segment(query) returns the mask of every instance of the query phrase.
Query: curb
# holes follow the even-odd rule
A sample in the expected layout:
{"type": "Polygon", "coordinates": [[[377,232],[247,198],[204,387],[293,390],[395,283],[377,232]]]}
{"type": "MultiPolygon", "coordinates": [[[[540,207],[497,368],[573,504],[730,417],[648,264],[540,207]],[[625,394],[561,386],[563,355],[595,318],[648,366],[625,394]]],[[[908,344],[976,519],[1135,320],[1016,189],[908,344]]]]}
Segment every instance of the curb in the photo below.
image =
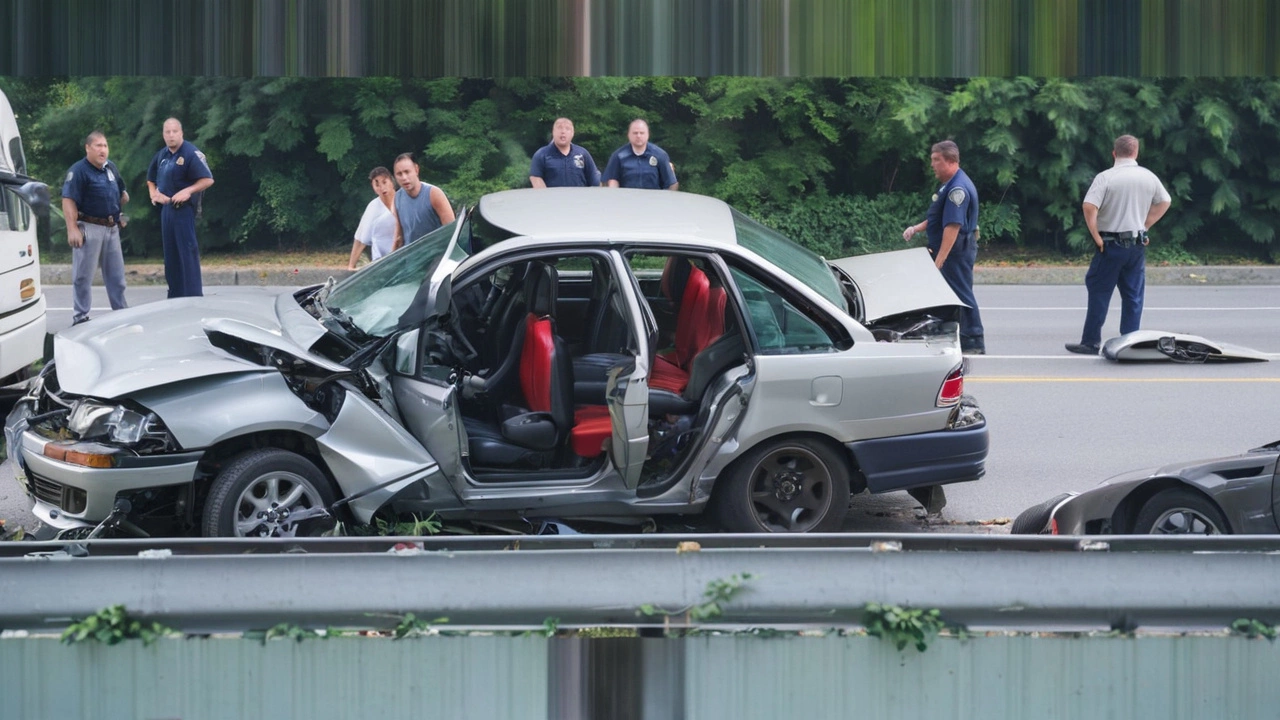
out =
{"type": "MultiPolygon", "coordinates": [[[[1146,285],[1280,285],[1280,266],[1146,266],[1146,285]]],[[[1011,284],[1046,285],[1082,285],[1088,268],[1083,266],[1005,267],[989,266],[976,266],[974,270],[974,284],[1004,285],[1011,284]]]]}
{"type": "MultiPolygon", "coordinates": [[[[1145,282],[1149,285],[1280,285],[1280,266],[1185,266],[1171,267],[1147,266],[1145,282]]],[[[340,280],[352,273],[344,268],[303,267],[297,268],[205,268],[202,273],[204,285],[263,286],[303,286],[323,283],[330,277],[340,280]]],[[[1088,267],[1078,266],[1005,267],[980,265],[974,268],[975,285],[1082,285],[1088,267]]],[[[126,280],[129,285],[165,285],[163,267],[158,265],[126,265],[126,280]]],[[[72,281],[70,264],[48,264],[41,267],[41,283],[47,285],[70,285],[72,281]]]]}
{"type": "MultiPolygon", "coordinates": [[[[330,276],[340,280],[353,273],[347,269],[310,267],[298,268],[202,268],[202,284],[209,286],[305,286],[324,283],[330,276]]],[[[154,265],[126,265],[126,283],[131,286],[166,285],[163,267],[154,265]]],[[[41,282],[45,285],[72,285],[72,269],[70,264],[49,264],[41,266],[41,282]]],[[[101,272],[95,272],[95,283],[101,283],[101,272]]]]}

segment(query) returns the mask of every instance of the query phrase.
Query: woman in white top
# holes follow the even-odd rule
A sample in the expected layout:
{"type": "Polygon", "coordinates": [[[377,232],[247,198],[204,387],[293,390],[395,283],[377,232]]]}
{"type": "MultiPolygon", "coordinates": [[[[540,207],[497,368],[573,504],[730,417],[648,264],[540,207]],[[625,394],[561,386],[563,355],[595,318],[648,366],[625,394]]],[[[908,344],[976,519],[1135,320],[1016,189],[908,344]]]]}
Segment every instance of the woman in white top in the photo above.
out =
{"type": "Polygon", "coordinates": [[[396,188],[392,175],[387,168],[380,166],[371,171],[369,178],[376,197],[368,204],[355,233],[348,269],[354,270],[366,246],[371,248],[372,259],[376,260],[392,251],[396,229],[396,218],[392,211],[393,202],[396,188]]]}

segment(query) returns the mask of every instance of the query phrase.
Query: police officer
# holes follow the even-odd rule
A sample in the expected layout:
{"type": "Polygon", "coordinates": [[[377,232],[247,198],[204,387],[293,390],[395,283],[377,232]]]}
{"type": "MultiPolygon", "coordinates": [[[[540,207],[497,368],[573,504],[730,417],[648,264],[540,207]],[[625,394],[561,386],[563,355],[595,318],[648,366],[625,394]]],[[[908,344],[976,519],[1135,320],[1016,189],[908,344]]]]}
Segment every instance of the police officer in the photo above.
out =
{"type": "Polygon", "coordinates": [[[958,146],[952,140],[935,143],[931,149],[930,162],[936,178],[943,183],[933,196],[925,222],[907,227],[903,234],[904,241],[909,241],[916,232],[927,231],[928,247],[937,267],[949,285],[966,307],[961,311],[960,322],[961,349],[964,354],[985,354],[984,331],[976,299],[973,292],[973,268],[976,257],[976,235],[978,227],[978,194],[971,180],[960,167],[958,146]]]}
{"type": "Polygon", "coordinates": [[[1138,140],[1132,135],[1122,135],[1115,140],[1113,147],[1114,166],[1095,177],[1084,199],[1082,207],[1085,223],[1097,249],[1085,278],[1088,295],[1088,308],[1080,342],[1066,344],[1066,349],[1072,353],[1097,354],[1101,343],[1101,332],[1112,296],[1118,285],[1122,300],[1120,332],[1126,334],[1140,329],[1145,287],[1145,248],[1148,242],[1147,231],[1164,216],[1171,204],[1171,197],[1155,174],[1137,164],[1138,140]]]}
{"type": "Polygon", "coordinates": [[[562,117],[555,120],[552,131],[552,142],[536,151],[531,161],[530,176],[531,186],[535,188],[558,187],[598,187],[601,182],[601,175],[591,155],[584,147],[571,143],[574,136],[574,123],[567,118],[562,117]]]}
{"type": "Polygon", "coordinates": [[[122,225],[121,205],[128,203],[129,197],[118,169],[108,158],[109,146],[104,134],[95,130],[86,137],[84,143],[86,157],[72,165],[67,174],[62,190],[62,205],[69,244],[72,248],[72,266],[74,301],[73,325],[88,321],[91,307],[91,287],[95,269],[100,264],[109,302],[113,310],[125,308],[125,276],[119,230],[122,225]]]}
{"type": "Polygon", "coordinates": [[[195,229],[196,209],[202,192],[212,185],[214,181],[204,154],[184,139],[182,125],[177,119],[170,117],[163,124],[164,147],[154,156],[148,171],[148,185],[152,204],[161,206],[161,226],[168,298],[203,296],[199,252],[195,229]]]}
{"type": "Polygon", "coordinates": [[[667,153],[655,144],[649,143],[649,125],[644,119],[634,119],[630,125],[628,135],[629,142],[618,149],[611,155],[602,177],[608,187],[678,190],[678,183],[673,166],[667,153]]]}

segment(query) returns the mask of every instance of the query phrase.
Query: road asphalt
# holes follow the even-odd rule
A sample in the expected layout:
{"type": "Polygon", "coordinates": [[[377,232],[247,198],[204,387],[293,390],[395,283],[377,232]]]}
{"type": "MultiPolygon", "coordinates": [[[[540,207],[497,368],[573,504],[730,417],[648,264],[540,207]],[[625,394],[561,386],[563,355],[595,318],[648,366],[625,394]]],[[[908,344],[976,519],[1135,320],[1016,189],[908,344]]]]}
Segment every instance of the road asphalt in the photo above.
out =
{"type": "MultiPolygon", "coordinates": [[[[1147,285],[1280,285],[1280,266],[1147,266],[1147,285]]],[[[352,273],[345,268],[269,266],[255,267],[206,266],[202,271],[204,285],[273,286],[297,286],[323,283],[331,276],[341,279],[352,273]]],[[[975,285],[1082,285],[1087,268],[1083,266],[979,266],[975,268],[975,285]]],[[[156,264],[126,264],[126,280],[129,285],[164,285],[163,266],[156,264]]],[[[42,283],[46,285],[70,285],[72,278],[70,264],[44,264],[42,268],[42,283]]]]}

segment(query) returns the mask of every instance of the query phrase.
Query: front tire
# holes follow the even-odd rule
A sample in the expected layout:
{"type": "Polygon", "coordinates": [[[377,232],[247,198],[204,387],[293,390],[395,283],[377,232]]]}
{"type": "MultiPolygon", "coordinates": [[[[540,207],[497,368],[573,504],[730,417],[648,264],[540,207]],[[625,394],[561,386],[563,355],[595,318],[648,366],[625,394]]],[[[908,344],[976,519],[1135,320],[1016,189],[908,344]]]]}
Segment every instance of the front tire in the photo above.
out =
{"type": "Polygon", "coordinates": [[[223,468],[211,486],[203,514],[202,533],[208,537],[286,537],[319,535],[333,526],[333,520],[326,515],[315,516],[314,510],[329,508],[335,500],[333,489],[325,475],[311,462],[298,454],[280,449],[269,448],[252,451],[235,458],[223,468]],[[310,517],[299,520],[294,516],[310,510],[310,517]]]}
{"type": "Polygon", "coordinates": [[[827,443],[814,438],[782,438],[764,442],[728,466],[717,484],[713,500],[717,517],[722,527],[731,532],[769,532],[786,533],[831,532],[838,530],[848,510],[850,498],[850,470],[847,460],[827,443]]]}
{"type": "Polygon", "coordinates": [[[1137,534],[1188,534],[1213,535],[1230,533],[1229,524],[1217,506],[1202,495],[1186,488],[1172,488],[1157,493],[1144,504],[1136,516],[1133,532],[1137,534]]]}

